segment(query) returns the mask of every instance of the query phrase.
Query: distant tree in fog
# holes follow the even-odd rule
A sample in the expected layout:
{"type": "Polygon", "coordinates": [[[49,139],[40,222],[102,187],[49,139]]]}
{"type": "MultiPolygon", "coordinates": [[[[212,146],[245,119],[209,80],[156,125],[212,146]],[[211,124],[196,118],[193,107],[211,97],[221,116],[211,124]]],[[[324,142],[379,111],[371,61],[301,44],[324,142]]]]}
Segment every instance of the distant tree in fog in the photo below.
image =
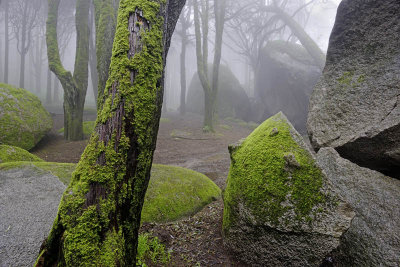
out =
{"type": "Polygon", "coordinates": [[[221,61],[222,51],[222,45],[223,35],[226,18],[226,0],[217,0],[213,1],[215,21],[215,38],[214,55],[212,77],[209,77],[208,70],[208,48],[209,20],[211,13],[210,0],[194,0],[194,19],[196,43],[197,72],[204,91],[205,103],[203,130],[214,132],[214,127],[213,126],[215,117],[218,91],[219,70],[221,61]]]}
{"type": "Polygon", "coordinates": [[[10,6],[9,18],[14,36],[17,42],[17,50],[21,57],[20,66],[20,76],[19,87],[24,88],[25,86],[25,68],[26,56],[31,46],[32,42],[32,37],[33,29],[37,26],[38,22],[38,14],[42,6],[42,0],[13,0],[9,2],[10,6]]]}
{"type": "Polygon", "coordinates": [[[47,50],[49,65],[52,72],[54,72],[60,81],[64,90],[64,138],[67,140],[81,140],[84,138],[83,131],[83,112],[88,83],[89,39],[89,24],[88,26],[89,14],[90,0],[77,0],[75,13],[77,38],[75,64],[73,75],[64,68],[60,58],[59,45],[57,34],[58,17],[60,0],[49,0],[49,8],[46,32],[47,40],[47,50]]]}

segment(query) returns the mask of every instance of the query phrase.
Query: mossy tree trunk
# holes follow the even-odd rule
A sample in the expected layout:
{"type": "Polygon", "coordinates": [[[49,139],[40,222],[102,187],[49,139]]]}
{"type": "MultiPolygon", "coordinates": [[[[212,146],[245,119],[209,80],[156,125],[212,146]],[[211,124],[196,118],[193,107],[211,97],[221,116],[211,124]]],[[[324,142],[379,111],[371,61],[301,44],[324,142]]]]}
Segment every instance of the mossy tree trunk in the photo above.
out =
{"type": "Polygon", "coordinates": [[[104,93],[102,109],[98,114],[95,131],[91,137],[69,185],[62,198],[57,216],[50,234],[43,244],[35,266],[135,266],[141,212],[149,180],[161,113],[163,90],[165,61],[173,30],[185,0],[121,0],[118,13],[118,20],[111,61],[109,77],[104,93]]]}
{"type": "Polygon", "coordinates": [[[198,75],[204,91],[205,103],[203,130],[214,132],[214,120],[216,112],[216,107],[218,91],[219,70],[222,52],[222,41],[225,22],[226,0],[214,0],[215,26],[215,47],[212,77],[210,80],[208,73],[208,39],[209,19],[210,7],[209,0],[194,0],[194,19],[195,29],[196,45],[197,67],[198,75]],[[200,1],[201,9],[201,13],[199,6],[200,1]]]}
{"type": "Polygon", "coordinates": [[[75,14],[77,36],[76,55],[73,75],[63,67],[60,58],[57,36],[57,32],[58,12],[60,0],[49,0],[48,17],[46,28],[46,37],[49,67],[53,71],[60,81],[64,90],[64,136],[66,140],[83,140],[83,112],[88,83],[89,40],[89,28],[88,24],[90,0],[77,0],[76,5],[76,16],[75,14]]]}

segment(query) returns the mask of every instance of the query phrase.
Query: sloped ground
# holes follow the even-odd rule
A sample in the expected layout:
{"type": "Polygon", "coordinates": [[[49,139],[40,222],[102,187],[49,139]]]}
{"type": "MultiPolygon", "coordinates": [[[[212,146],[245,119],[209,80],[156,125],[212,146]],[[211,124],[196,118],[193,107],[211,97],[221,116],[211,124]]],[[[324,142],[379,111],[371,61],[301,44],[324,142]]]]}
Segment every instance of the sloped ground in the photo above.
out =
{"type": "MultiPolygon", "coordinates": [[[[202,132],[202,116],[191,114],[184,116],[169,114],[161,121],[157,145],[154,158],[154,163],[179,166],[191,169],[205,174],[217,184],[221,189],[225,189],[225,183],[230,164],[228,145],[234,143],[250,134],[252,129],[244,123],[236,123],[228,121],[220,121],[215,134],[207,134],[202,132]]],[[[172,250],[172,258],[169,266],[241,266],[224,247],[221,232],[223,206],[222,199],[207,205],[203,210],[192,217],[181,220],[177,222],[161,224],[144,224],[141,231],[154,233],[165,245],[167,249],[172,250]]],[[[31,152],[46,161],[61,162],[77,162],[86,145],[87,141],[73,142],[67,142],[56,131],[63,126],[62,115],[52,115],[55,122],[54,130],[31,152]]],[[[87,115],[86,120],[94,120],[94,115],[87,115]]]]}

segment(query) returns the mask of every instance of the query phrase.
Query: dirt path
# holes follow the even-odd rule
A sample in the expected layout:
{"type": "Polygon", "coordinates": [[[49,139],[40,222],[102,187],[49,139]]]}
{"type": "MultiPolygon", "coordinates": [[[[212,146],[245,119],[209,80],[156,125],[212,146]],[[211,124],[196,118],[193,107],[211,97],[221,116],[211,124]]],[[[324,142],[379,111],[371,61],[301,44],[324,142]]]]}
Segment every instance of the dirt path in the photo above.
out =
{"type": "MultiPolygon", "coordinates": [[[[202,117],[194,114],[183,116],[168,114],[161,122],[154,159],[154,163],[179,166],[191,169],[205,174],[217,184],[223,190],[230,164],[228,145],[246,137],[252,130],[231,122],[221,121],[217,127],[215,134],[206,134],[202,132],[202,117]]],[[[222,240],[221,231],[223,204],[221,199],[204,208],[201,212],[192,217],[176,222],[164,224],[144,224],[142,231],[150,232],[159,237],[168,249],[173,249],[171,266],[194,266],[198,265],[205,266],[241,266],[225,249],[222,240]]],[[[54,115],[55,126],[53,130],[32,152],[46,161],[61,162],[78,162],[88,141],[70,142],[65,141],[61,135],[57,134],[57,130],[62,127],[63,119],[62,115],[54,115]]],[[[86,120],[94,120],[93,115],[87,116],[86,120]]]]}

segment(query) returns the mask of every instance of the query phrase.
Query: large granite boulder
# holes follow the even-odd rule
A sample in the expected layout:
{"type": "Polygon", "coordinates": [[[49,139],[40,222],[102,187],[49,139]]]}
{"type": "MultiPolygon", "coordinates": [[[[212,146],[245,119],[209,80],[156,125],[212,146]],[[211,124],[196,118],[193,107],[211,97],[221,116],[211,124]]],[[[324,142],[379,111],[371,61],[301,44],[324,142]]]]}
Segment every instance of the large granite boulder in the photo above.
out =
{"type": "Polygon", "coordinates": [[[263,121],[282,110],[298,131],[306,133],[306,124],[308,109],[309,98],[314,87],[321,75],[321,71],[303,46],[293,43],[278,40],[269,42],[263,50],[261,57],[256,83],[256,91],[261,103],[262,111],[258,114],[262,115],[256,120],[263,121]]]}
{"type": "Polygon", "coordinates": [[[310,100],[310,109],[307,126],[313,147],[317,150],[323,147],[334,147],[342,157],[349,159],[361,166],[377,170],[393,177],[400,178],[400,18],[400,1],[396,0],[377,1],[373,0],[343,0],[339,7],[335,25],[331,35],[327,57],[327,61],[322,78],[315,88],[310,100]]]}
{"type": "Polygon", "coordinates": [[[400,181],[396,179],[388,177],[376,171],[361,167],[343,158],[332,148],[322,148],[317,155],[318,163],[325,172],[330,180],[342,197],[346,198],[350,205],[354,208],[356,215],[348,231],[343,235],[341,248],[335,260],[340,266],[399,266],[400,262],[400,181]]]}
{"type": "Polygon", "coordinates": [[[14,168],[4,171],[0,171],[0,266],[32,266],[38,254],[42,242],[47,237],[57,213],[59,201],[66,187],[54,176],[50,173],[37,168],[32,165],[21,168],[14,168]]]}
{"type": "Polygon", "coordinates": [[[52,119],[49,113],[43,107],[40,100],[34,95],[26,90],[21,88],[17,89],[9,85],[0,83],[0,144],[13,145],[28,150],[32,149],[52,127],[52,119]]]}
{"type": "Polygon", "coordinates": [[[335,193],[322,171],[316,164],[313,156],[301,137],[283,114],[279,113],[263,123],[249,136],[240,144],[230,147],[231,163],[224,199],[223,232],[225,244],[242,260],[253,266],[319,266],[328,255],[339,246],[341,237],[349,227],[354,214],[350,206],[335,193]]]}
{"type": "MultiPolygon", "coordinates": [[[[250,119],[251,111],[251,106],[250,101],[245,91],[238,80],[232,72],[227,66],[221,65],[220,68],[217,109],[219,117],[224,118],[228,117],[237,118],[247,121],[250,119]]],[[[194,113],[204,114],[204,91],[197,73],[195,73],[189,86],[187,101],[187,110],[194,113]]],[[[212,65],[209,65],[209,77],[212,77],[212,65]]]]}

